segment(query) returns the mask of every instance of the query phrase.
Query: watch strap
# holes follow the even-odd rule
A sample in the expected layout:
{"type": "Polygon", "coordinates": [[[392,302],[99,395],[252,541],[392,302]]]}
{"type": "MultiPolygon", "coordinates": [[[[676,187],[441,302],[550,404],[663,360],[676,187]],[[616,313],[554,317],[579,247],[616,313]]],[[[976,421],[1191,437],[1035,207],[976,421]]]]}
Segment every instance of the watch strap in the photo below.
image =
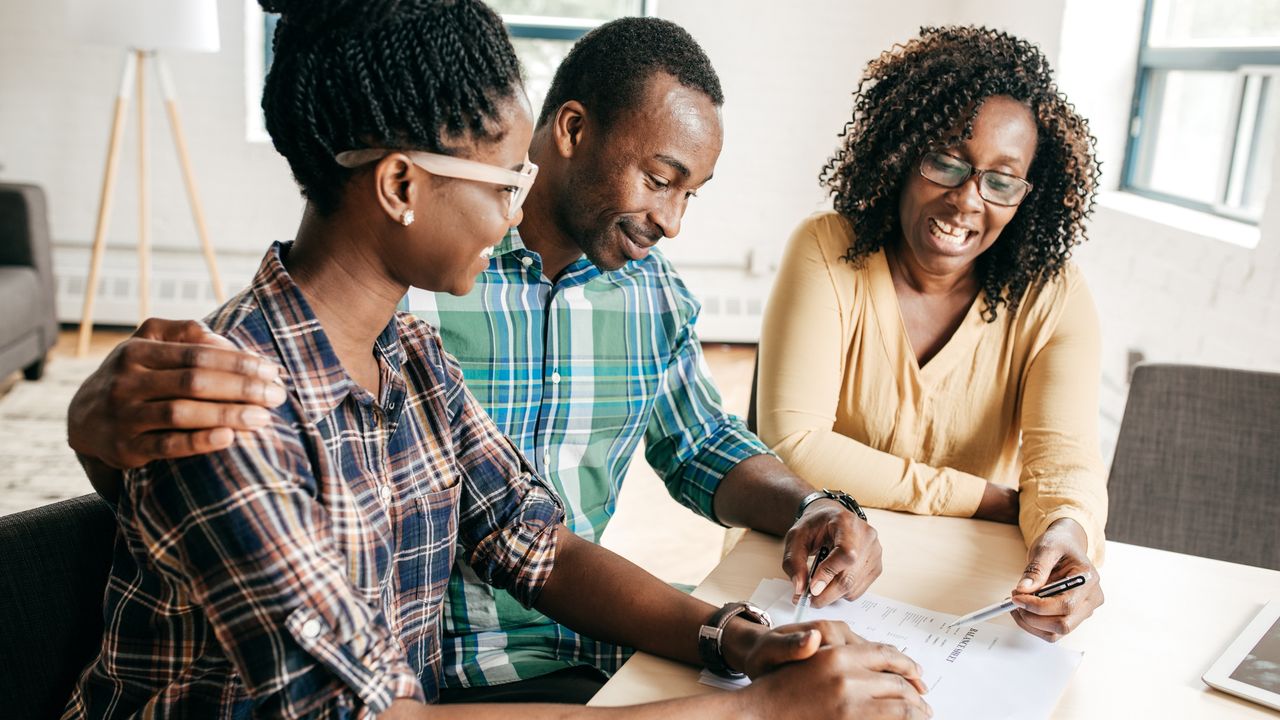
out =
{"type": "Polygon", "coordinates": [[[867,516],[861,507],[851,495],[841,491],[833,491],[825,488],[807,495],[801,502],[797,510],[796,519],[800,518],[810,504],[822,499],[835,500],[866,523],[867,516]]]}
{"type": "Polygon", "coordinates": [[[729,602],[720,608],[699,628],[698,639],[698,649],[701,660],[707,669],[716,675],[727,678],[742,678],[745,674],[729,667],[725,661],[723,651],[723,635],[725,627],[734,617],[741,616],[751,621],[772,628],[771,619],[765,611],[749,603],[743,602],[729,602]]]}

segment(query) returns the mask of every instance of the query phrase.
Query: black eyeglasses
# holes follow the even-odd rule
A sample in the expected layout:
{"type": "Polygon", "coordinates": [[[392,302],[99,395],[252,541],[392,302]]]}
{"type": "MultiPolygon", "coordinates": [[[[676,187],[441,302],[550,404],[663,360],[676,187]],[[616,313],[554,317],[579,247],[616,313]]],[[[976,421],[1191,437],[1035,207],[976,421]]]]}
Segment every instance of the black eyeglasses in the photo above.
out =
{"type": "Polygon", "coordinates": [[[941,152],[928,152],[922,157],[919,168],[921,176],[943,187],[952,188],[958,187],[976,175],[978,179],[978,193],[984,200],[1000,206],[1018,206],[1034,186],[1026,180],[1010,174],[987,170],[977,170],[968,162],[941,152]]]}

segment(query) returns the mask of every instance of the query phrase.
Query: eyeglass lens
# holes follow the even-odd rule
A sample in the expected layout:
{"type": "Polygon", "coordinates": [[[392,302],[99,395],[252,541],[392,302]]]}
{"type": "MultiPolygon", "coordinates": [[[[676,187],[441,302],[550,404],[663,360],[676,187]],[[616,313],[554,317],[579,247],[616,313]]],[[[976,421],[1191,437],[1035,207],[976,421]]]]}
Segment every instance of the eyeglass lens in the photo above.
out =
{"type": "Polygon", "coordinates": [[[979,193],[984,199],[997,204],[1009,206],[1019,204],[1031,187],[1026,181],[1018,177],[994,171],[975,171],[971,164],[943,153],[929,152],[921,159],[920,172],[927,179],[945,187],[954,188],[967,181],[976,172],[980,174],[979,183],[979,193]]]}

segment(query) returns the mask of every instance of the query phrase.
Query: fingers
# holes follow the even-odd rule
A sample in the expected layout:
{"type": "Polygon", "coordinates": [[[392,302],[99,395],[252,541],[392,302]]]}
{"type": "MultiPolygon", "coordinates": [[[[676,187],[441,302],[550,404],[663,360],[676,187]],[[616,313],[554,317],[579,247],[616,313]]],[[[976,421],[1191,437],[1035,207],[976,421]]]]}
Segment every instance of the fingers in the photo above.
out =
{"type": "Polygon", "coordinates": [[[150,402],[139,405],[129,423],[131,430],[136,433],[163,431],[227,428],[233,430],[251,430],[266,426],[271,422],[271,413],[262,406],[186,400],[168,400],[156,402],[150,402]]]}
{"type": "Polygon", "coordinates": [[[239,373],[200,368],[181,369],[152,371],[136,378],[137,382],[145,384],[145,396],[153,399],[178,398],[245,403],[268,407],[279,406],[286,398],[286,391],[279,382],[239,373]]]}
{"type": "Polygon", "coordinates": [[[854,633],[847,623],[839,621],[818,620],[795,624],[781,626],[775,629],[782,632],[799,633],[812,631],[816,633],[820,639],[820,646],[827,647],[866,643],[864,639],[854,633]]]}
{"type": "MultiPolygon", "coordinates": [[[[1012,613],[1017,624],[1025,630],[1049,642],[1054,642],[1075,629],[1104,602],[1104,595],[1095,570],[1089,568],[1089,578],[1083,586],[1056,596],[1045,598],[1023,595],[1014,596],[1014,602],[1019,608],[1012,613]]],[[[1069,572],[1073,574],[1079,569],[1073,568],[1069,572]]]]}
{"type": "Polygon", "coordinates": [[[822,645],[822,635],[814,629],[804,629],[791,632],[771,632],[764,637],[753,661],[755,665],[770,668],[776,667],[785,663],[801,661],[813,656],[822,645]]]}
{"type": "Polygon", "coordinates": [[[802,526],[798,525],[788,531],[784,539],[783,570],[791,580],[793,585],[793,603],[797,602],[804,591],[809,581],[807,562],[810,554],[818,551],[818,547],[812,547],[812,537],[802,526]]]}
{"type": "Polygon", "coordinates": [[[146,339],[132,339],[123,344],[121,350],[123,360],[128,364],[158,370],[166,370],[184,368],[198,368],[242,375],[268,381],[275,379],[281,374],[280,367],[256,355],[225,346],[209,337],[207,332],[202,342],[162,342],[146,339]]]}
{"type": "Polygon", "coordinates": [[[230,446],[234,440],[234,432],[227,428],[217,428],[193,432],[163,432],[147,433],[136,438],[134,443],[139,455],[146,457],[145,461],[137,464],[138,466],[157,459],[174,459],[220,451],[230,446]]]}
{"type": "Polygon", "coordinates": [[[1030,549],[1028,562],[1019,581],[1015,587],[1014,593],[1031,593],[1044,586],[1063,555],[1061,549],[1053,545],[1045,545],[1037,544],[1030,549]]]}
{"type": "Polygon", "coordinates": [[[913,697],[885,698],[874,698],[865,702],[858,710],[857,717],[872,720],[915,720],[929,718],[933,715],[931,708],[918,695],[913,697]]]}
{"type": "Polygon", "coordinates": [[[922,680],[923,670],[918,664],[890,644],[866,642],[856,648],[856,661],[863,669],[883,673],[892,673],[903,677],[920,693],[928,692],[922,680]]]}

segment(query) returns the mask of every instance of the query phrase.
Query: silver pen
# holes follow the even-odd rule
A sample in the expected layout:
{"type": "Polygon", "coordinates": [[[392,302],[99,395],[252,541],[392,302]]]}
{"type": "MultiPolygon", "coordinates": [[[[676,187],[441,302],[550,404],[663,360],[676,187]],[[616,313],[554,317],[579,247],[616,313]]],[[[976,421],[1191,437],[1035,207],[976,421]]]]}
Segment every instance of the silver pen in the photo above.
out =
{"type": "MultiPolygon", "coordinates": [[[[975,611],[959,618],[944,627],[948,629],[959,625],[976,623],[1013,610],[1016,606],[1010,598],[975,611]]],[[[1047,585],[1032,594],[1040,598],[1052,597],[1084,584],[1089,579],[1087,574],[1079,574],[1047,585]]]]}

